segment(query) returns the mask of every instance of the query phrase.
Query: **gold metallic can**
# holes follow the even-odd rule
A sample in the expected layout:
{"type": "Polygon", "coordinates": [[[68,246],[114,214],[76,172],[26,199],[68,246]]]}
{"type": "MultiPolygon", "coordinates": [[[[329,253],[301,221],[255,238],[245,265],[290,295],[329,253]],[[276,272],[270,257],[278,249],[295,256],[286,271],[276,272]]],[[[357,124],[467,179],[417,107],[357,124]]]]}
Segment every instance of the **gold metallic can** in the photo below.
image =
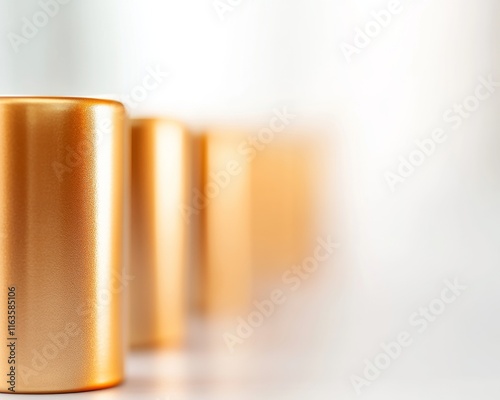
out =
{"type": "Polygon", "coordinates": [[[321,166],[323,157],[321,148],[327,144],[313,134],[308,135],[285,128],[265,140],[259,136],[260,130],[250,127],[235,128],[213,128],[201,134],[195,149],[199,156],[198,178],[191,197],[192,215],[196,215],[200,225],[197,243],[200,254],[198,264],[200,283],[200,309],[213,319],[244,314],[252,307],[253,300],[265,297],[282,284],[284,273],[289,269],[301,264],[315,245],[319,232],[319,224],[322,199],[318,195],[324,188],[321,166]]]}
{"type": "Polygon", "coordinates": [[[76,98],[0,98],[0,377],[0,393],[58,393],[84,391],[109,387],[120,383],[123,378],[124,345],[123,330],[123,295],[130,279],[124,272],[125,195],[128,165],[128,141],[125,110],[121,104],[113,101],[76,98]]]}
{"type": "Polygon", "coordinates": [[[131,268],[134,279],[130,292],[130,340],[132,348],[143,348],[163,346],[177,346],[182,344],[185,337],[185,331],[187,307],[187,287],[186,283],[188,264],[187,258],[189,221],[185,217],[183,207],[187,200],[190,171],[190,139],[185,127],[176,122],[162,119],[138,119],[132,121],[132,164],[131,197],[132,214],[131,227],[131,268]]]}
{"type": "Polygon", "coordinates": [[[214,128],[203,133],[199,145],[202,158],[200,188],[193,192],[189,202],[193,215],[199,215],[200,222],[201,274],[201,294],[200,305],[203,313],[215,319],[236,315],[250,307],[253,290],[253,280],[251,230],[251,167],[244,154],[237,150],[246,137],[242,132],[228,128],[214,128]]]}

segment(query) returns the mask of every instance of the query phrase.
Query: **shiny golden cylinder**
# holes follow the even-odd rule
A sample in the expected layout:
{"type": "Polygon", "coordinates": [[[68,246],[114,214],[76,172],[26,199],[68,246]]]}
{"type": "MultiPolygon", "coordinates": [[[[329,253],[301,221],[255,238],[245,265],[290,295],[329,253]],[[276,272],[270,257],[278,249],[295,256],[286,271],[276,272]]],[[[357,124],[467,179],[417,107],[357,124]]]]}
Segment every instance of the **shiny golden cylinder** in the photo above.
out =
{"type": "Polygon", "coordinates": [[[176,346],[182,344],[185,334],[187,299],[186,289],[188,232],[188,223],[183,208],[187,202],[190,168],[190,149],[188,133],[183,126],[173,121],[158,119],[139,119],[132,122],[132,169],[131,192],[132,217],[131,226],[131,266],[132,274],[135,278],[131,286],[130,299],[131,306],[130,325],[130,339],[132,347],[137,348],[164,346],[176,346]]]}
{"type": "Polygon", "coordinates": [[[120,103],[104,100],[65,98],[0,98],[0,376],[0,393],[60,393],[92,390],[115,385],[122,381],[124,352],[122,299],[129,277],[123,272],[124,262],[123,240],[125,207],[124,198],[128,160],[125,109],[120,103]]]}
{"type": "Polygon", "coordinates": [[[209,130],[201,136],[201,145],[202,164],[200,188],[193,193],[190,203],[194,213],[199,213],[201,221],[201,232],[200,236],[201,248],[201,307],[204,312],[214,317],[222,317],[237,314],[248,309],[252,298],[253,284],[251,233],[251,165],[245,156],[238,150],[247,137],[241,133],[227,128],[209,130]]]}
{"type": "Polygon", "coordinates": [[[326,144],[312,135],[306,135],[286,130],[275,134],[272,141],[259,140],[259,129],[243,128],[214,128],[202,134],[196,149],[200,155],[199,179],[191,200],[195,212],[200,214],[199,245],[201,249],[200,266],[201,307],[212,316],[242,314],[254,299],[263,298],[280,285],[284,272],[296,265],[300,265],[313,249],[318,234],[319,206],[318,187],[322,181],[319,166],[323,156],[320,148],[326,144]]]}
{"type": "Polygon", "coordinates": [[[252,236],[254,265],[264,277],[272,278],[274,274],[279,279],[284,271],[296,264],[300,264],[311,252],[318,234],[316,224],[318,211],[316,189],[321,173],[315,166],[321,155],[316,146],[316,139],[314,135],[307,136],[296,133],[286,132],[276,138],[257,154],[252,163],[252,236]]]}

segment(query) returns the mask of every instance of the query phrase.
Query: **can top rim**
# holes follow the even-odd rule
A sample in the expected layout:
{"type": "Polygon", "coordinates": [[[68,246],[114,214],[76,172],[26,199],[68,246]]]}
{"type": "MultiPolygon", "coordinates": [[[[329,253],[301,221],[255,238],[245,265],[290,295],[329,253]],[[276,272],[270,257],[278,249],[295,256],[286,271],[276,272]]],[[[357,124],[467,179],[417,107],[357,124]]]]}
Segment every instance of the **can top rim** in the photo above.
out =
{"type": "Polygon", "coordinates": [[[118,106],[125,109],[125,106],[120,102],[115,100],[102,98],[82,97],[51,96],[0,96],[0,105],[11,104],[38,104],[36,103],[45,104],[60,104],[89,103],[86,105],[99,105],[118,106]]]}

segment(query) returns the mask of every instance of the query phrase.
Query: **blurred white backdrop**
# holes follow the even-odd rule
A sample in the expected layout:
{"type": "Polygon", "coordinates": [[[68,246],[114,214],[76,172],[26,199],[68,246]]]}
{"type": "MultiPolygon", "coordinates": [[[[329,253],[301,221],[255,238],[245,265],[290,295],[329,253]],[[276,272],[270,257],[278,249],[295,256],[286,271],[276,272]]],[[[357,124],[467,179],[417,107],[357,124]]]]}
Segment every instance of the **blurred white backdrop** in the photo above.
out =
{"type": "Polygon", "coordinates": [[[500,245],[500,90],[498,85],[456,129],[442,115],[474,93],[482,78],[500,82],[499,51],[500,2],[493,0],[401,0],[398,13],[348,62],[342,50],[342,43],[353,45],[357,31],[376,20],[372,13],[388,9],[390,1],[368,0],[222,0],[161,1],[71,0],[16,52],[8,34],[20,34],[24,18],[31,19],[41,9],[38,1],[0,0],[0,94],[98,96],[136,99],[131,115],[166,115],[184,120],[192,126],[266,120],[274,107],[288,106],[303,126],[318,125],[336,139],[331,161],[336,178],[323,189],[336,192],[335,223],[328,229],[342,245],[331,265],[325,265],[314,289],[301,290],[261,329],[276,332],[279,347],[259,339],[259,333],[234,356],[226,352],[192,351],[131,358],[129,383],[116,389],[88,394],[86,398],[237,399],[296,399],[358,398],[351,381],[353,374],[362,377],[366,359],[373,360],[381,350],[380,343],[394,341],[400,332],[408,330],[415,341],[360,394],[366,399],[498,399],[500,395],[500,245]],[[410,315],[440,296],[446,279],[459,281],[468,288],[421,335],[408,323],[410,315]],[[447,139],[393,192],[386,180],[386,172],[397,172],[401,157],[406,159],[418,148],[414,141],[428,139],[434,130],[443,129],[447,139]],[[164,72],[154,90],[137,90],[151,70],[164,72]],[[215,7],[225,3],[223,19],[215,7]]]}

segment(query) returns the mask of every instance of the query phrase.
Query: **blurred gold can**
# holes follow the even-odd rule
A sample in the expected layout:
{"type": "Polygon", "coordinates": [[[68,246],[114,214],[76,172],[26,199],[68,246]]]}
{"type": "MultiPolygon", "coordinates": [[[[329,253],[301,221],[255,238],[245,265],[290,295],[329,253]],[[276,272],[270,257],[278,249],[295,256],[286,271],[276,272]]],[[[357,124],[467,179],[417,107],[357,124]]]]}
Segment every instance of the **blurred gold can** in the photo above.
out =
{"type": "Polygon", "coordinates": [[[182,345],[184,341],[187,309],[187,286],[186,282],[188,265],[188,221],[184,218],[183,207],[186,201],[190,176],[190,139],[186,128],[177,122],[164,119],[137,119],[132,122],[132,169],[131,192],[132,219],[131,224],[131,269],[135,278],[131,287],[130,300],[131,307],[130,320],[130,343],[133,348],[144,348],[182,345]]]}

